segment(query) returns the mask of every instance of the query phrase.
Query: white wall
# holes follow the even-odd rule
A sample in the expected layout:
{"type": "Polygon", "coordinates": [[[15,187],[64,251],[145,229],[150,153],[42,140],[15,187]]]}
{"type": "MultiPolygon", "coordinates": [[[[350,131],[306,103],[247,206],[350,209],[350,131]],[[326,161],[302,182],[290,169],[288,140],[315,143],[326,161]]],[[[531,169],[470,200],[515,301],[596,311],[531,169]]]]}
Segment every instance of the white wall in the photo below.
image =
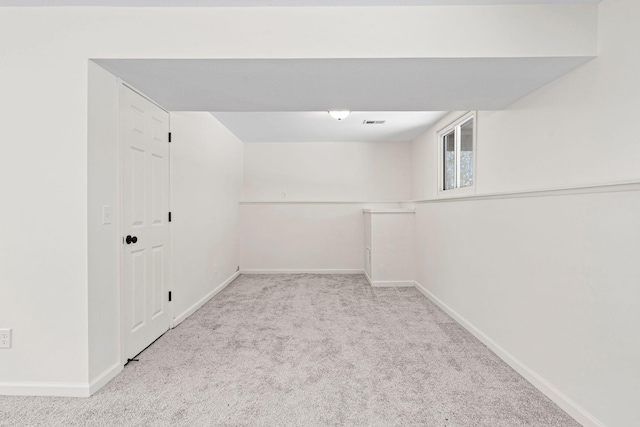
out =
{"type": "Polygon", "coordinates": [[[120,86],[117,78],[92,62],[89,63],[88,155],[88,203],[87,212],[88,234],[88,300],[89,382],[105,380],[120,370],[120,283],[119,270],[120,260],[119,247],[120,243],[119,154],[119,94],[120,86]],[[103,224],[103,206],[110,206],[112,211],[111,224],[103,224]]]}
{"type": "Polygon", "coordinates": [[[411,170],[410,165],[411,143],[322,142],[318,143],[245,143],[244,200],[259,201],[393,201],[406,200],[410,195],[411,170]]]}
{"type": "Polygon", "coordinates": [[[84,388],[89,380],[89,259],[87,243],[89,234],[88,111],[88,58],[323,58],[472,57],[594,55],[597,5],[523,6],[476,7],[463,10],[455,7],[419,8],[78,8],[3,8],[0,17],[0,51],[3,55],[0,70],[0,115],[3,119],[3,153],[0,157],[0,191],[5,209],[0,209],[0,326],[13,328],[14,348],[0,351],[0,392],[33,392],[55,388],[63,395],[84,388]],[[460,23],[473,34],[473,38],[439,36],[453,23],[460,23]]]}
{"type": "Polygon", "coordinates": [[[363,271],[364,239],[363,205],[359,203],[331,204],[293,203],[256,204],[242,203],[240,210],[241,232],[241,269],[246,272],[252,270],[265,271],[298,270],[336,272],[363,271]]]}
{"type": "Polygon", "coordinates": [[[411,213],[370,213],[371,231],[372,266],[370,278],[379,285],[385,282],[405,285],[413,283],[415,279],[414,263],[415,243],[415,214],[411,213]]]}
{"type": "Polygon", "coordinates": [[[323,143],[245,143],[244,184],[244,202],[241,208],[242,242],[241,266],[243,270],[364,270],[364,228],[363,207],[382,201],[396,203],[409,197],[411,173],[411,143],[398,143],[327,142],[323,143]],[[250,203],[258,201],[271,203],[250,203]]]}
{"type": "Polygon", "coordinates": [[[638,364],[640,327],[640,291],[637,285],[640,269],[638,265],[640,233],[636,214],[640,205],[640,191],[628,192],[423,204],[417,207],[418,282],[485,335],[555,388],[606,425],[615,426],[633,425],[639,417],[637,380],[640,376],[638,364]]]}
{"type": "MultiPolygon", "coordinates": [[[[637,216],[640,206],[639,184],[604,189],[596,188],[574,195],[555,191],[538,195],[514,194],[491,200],[417,203],[418,255],[417,282],[514,359],[520,370],[536,381],[536,375],[566,409],[587,425],[631,426],[640,419],[640,389],[636,386],[640,373],[640,292],[639,288],[640,226],[637,216]]],[[[628,48],[630,40],[640,39],[635,17],[640,15],[640,3],[628,0],[613,0],[600,3],[600,57],[502,111],[478,113],[477,194],[514,193],[530,190],[640,181],[640,141],[632,124],[640,107],[640,54],[628,48]]],[[[435,133],[444,121],[416,140],[413,147],[413,199],[433,199],[436,190],[437,152],[435,133]]]]}
{"type": "Polygon", "coordinates": [[[238,204],[241,191],[243,150],[242,143],[210,114],[201,112],[171,112],[172,141],[171,146],[171,187],[173,279],[173,316],[178,323],[212,296],[234,276],[239,265],[238,204]]]}

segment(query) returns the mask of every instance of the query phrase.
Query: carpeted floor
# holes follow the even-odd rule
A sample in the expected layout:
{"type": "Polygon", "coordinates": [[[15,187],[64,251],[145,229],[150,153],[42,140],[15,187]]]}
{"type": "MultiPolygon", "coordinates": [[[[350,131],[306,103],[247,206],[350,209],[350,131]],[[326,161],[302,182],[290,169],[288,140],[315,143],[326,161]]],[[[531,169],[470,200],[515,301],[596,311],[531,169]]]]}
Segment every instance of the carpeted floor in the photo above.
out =
{"type": "Polygon", "coordinates": [[[579,425],[471,335],[413,288],[370,288],[362,275],[256,275],[242,276],[175,329],[169,331],[104,388],[90,398],[0,397],[0,426],[393,426],[564,426],[579,425]]]}

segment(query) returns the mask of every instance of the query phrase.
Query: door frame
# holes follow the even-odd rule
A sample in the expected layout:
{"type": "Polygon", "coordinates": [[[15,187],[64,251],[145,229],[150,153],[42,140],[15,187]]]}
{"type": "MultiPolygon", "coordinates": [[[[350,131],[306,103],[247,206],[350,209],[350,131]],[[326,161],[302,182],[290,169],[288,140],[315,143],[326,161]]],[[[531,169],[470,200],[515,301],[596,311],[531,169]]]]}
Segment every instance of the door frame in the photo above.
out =
{"type": "MultiPolygon", "coordinates": [[[[126,335],[125,333],[124,310],[124,279],[123,275],[124,245],[122,240],[124,236],[124,202],[123,198],[124,194],[123,187],[123,157],[124,153],[122,149],[123,140],[122,111],[122,96],[123,90],[130,90],[142,97],[167,113],[169,118],[169,132],[171,132],[171,113],[155,101],[140,91],[125,82],[121,79],[117,77],[117,97],[118,101],[117,132],[118,137],[116,150],[118,161],[117,171],[118,179],[117,193],[118,211],[118,269],[117,273],[118,281],[118,311],[117,315],[119,320],[119,338],[118,342],[120,359],[120,366],[124,366],[128,360],[125,350],[124,340],[126,335]]],[[[170,271],[167,280],[167,290],[172,292],[173,288],[173,230],[169,221],[169,250],[167,254],[169,258],[170,271]]],[[[168,154],[169,183],[168,192],[168,201],[169,211],[171,211],[171,177],[172,173],[171,150],[171,143],[169,143],[168,154]]],[[[175,328],[174,322],[173,295],[172,300],[167,302],[167,308],[169,319],[169,329],[175,328]]]]}

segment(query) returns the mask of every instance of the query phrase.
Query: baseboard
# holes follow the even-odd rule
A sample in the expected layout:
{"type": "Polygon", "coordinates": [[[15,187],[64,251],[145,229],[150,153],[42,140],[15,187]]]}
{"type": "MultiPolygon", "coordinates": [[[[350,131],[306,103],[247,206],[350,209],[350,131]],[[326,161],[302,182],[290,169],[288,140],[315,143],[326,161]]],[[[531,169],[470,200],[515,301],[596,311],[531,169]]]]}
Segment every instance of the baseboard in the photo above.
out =
{"type": "Polygon", "coordinates": [[[374,281],[369,283],[373,287],[415,287],[415,282],[411,281],[374,281]]]}
{"type": "Polygon", "coordinates": [[[48,383],[36,382],[0,382],[0,395],[21,396],[45,396],[68,397],[90,397],[90,387],[88,383],[77,383],[55,382],[48,383]]]}
{"type": "Polygon", "coordinates": [[[246,270],[241,270],[241,273],[249,275],[254,274],[351,274],[355,275],[359,274],[363,274],[363,270],[357,269],[248,269],[246,270]]]}
{"type": "Polygon", "coordinates": [[[426,297],[438,306],[461,325],[464,327],[503,360],[562,409],[585,427],[605,427],[605,425],[585,410],[579,405],[515,357],[438,298],[420,284],[415,281],[415,287],[426,297]]]}
{"type": "Polygon", "coordinates": [[[83,383],[38,383],[24,382],[8,383],[0,382],[0,395],[29,396],[46,396],[69,397],[89,397],[99,390],[120,373],[123,368],[120,363],[116,363],[98,375],[96,379],[87,384],[83,383]]]}
{"type": "Polygon", "coordinates": [[[242,272],[236,272],[222,283],[189,308],[184,312],[178,316],[174,317],[173,321],[172,328],[175,327],[181,323],[200,308],[218,293],[235,280],[242,272]]]}
{"type": "Polygon", "coordinates": [[[373,281],[365,269],[364,274],[370,286],[375,287],[415,287],[415,281],[373,281]]]}
{"type": "Polygon", "coordinates": [[[370,286],[373,282],[371,278],[366,270],[364,270],[364,274],[366,279],[370,286]]]}
{"type": "Polygon", "coordinates": [[[92,395],[95,393],[108,383],[120,373],[123,369],[122,363],[116,363],[107,369],[97,376],[97,378],[90,382],[89,389],[89,394],[92,395]]]}

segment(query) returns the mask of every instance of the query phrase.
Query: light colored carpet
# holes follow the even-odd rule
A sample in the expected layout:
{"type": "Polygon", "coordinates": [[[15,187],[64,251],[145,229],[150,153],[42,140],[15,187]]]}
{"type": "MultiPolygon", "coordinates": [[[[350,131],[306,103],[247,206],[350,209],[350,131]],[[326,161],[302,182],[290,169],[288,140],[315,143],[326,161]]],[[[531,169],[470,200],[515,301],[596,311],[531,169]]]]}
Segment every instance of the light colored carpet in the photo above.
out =
{"type": "Polygon", "coordinates": [[[242,276],[174,330],[168,332],[92,398],[0,397],[0,425],[5,426],[402,426],[579,426],[576,422],[544,396],[471,335],[413,288],[369,288],[363,276],[341,275],[260,275],[242,276]]]}

